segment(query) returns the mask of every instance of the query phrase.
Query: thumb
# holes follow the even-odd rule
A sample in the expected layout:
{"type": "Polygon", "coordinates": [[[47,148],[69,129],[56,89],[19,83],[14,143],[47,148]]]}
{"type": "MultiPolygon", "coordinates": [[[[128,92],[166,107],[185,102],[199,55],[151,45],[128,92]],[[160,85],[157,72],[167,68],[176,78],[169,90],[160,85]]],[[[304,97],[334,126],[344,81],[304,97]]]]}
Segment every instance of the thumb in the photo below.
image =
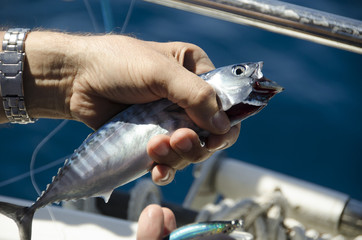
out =
{"type": "Polygon", "coordinates": [[[137,240],[161,240],[164,232],[164,217],[163,212],[160,206],[156,205],[150,205],[144,209],[141,214],[138,223],[137,236],[137,240]]]}
{"type": "Polygon", "coordinates": [[[215,90],[209,84],[199,77],[181,66],[174,71],[170,72],[168,85],[167,87],[168,99],[176,103],[185,110],[188,115],[198,126],[215,134],[222,134],[227,132],[230,128],[230,122],[225,112],[221,111],[219,108],[215,90]]]}

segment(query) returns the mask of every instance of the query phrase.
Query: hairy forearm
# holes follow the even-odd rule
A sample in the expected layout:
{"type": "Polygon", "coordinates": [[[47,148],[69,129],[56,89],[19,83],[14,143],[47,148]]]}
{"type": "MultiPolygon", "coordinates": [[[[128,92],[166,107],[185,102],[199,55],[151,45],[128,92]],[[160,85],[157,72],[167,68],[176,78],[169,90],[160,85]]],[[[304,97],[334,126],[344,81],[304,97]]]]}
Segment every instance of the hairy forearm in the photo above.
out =
{"type": "Polygon", "coordinates": [[[72,36],[60,33],[48,32],[31,32],[28,36],[25,46],[26,62],[24,69],[24,93],[29,115],[34,118],[71,118],[69,110],[69,99],[71,95],[72,87],[72,83],[77,73],[78,65],[77,49],[72,41],[72,36]]]}

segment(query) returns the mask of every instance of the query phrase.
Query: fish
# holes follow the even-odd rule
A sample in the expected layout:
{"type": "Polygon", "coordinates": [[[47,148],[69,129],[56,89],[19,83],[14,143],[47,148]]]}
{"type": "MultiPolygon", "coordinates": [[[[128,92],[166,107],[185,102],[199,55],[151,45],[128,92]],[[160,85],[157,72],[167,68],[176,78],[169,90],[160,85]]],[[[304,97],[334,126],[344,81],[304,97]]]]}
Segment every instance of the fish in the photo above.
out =
{"type": "MultiPolygon", "coordinates": [[[[0,212],[15,221],[18,225],[20,238],[24,240],[31,240],[31,229],[33,216],[36,210],[49,204],[64,201],[82,199],[92,197],[103,197],[106,203],[114,189],[132,181],[144,175],[152,169],[154,163],[147,153],[146,147],[148,142],[153,136],[161,134],[172,134],[177,128],[191,128],[201,137],[207,137],[209,133],[199,127],[190,119],[182,108],[166,99],[161,99],[150,103],[132,105],[115,116],[87,138],[83,142],[65,162],[63,167],[59,169],[57,174],[35,202],[29,207],[20,206],[9,203],[0,202],[0,212]]],[[[230,120],[232,126],[255,114],[265,107],[272,97],[284,89],[276,83],[264,77],[262,71],[263,62],[251,62],[249,63],[236,64],[218,68],[212,71],[199,75],[203,79],[215,89],[221,109],[225,111],[230,120]]]]}
{"type": "Polygon", "coordinates": [[[165,240],[184,240],[201,239],[199,238],[220,234],[229,234],[238,228],[242,229],[243,221],[241,220],[232,220],[230,221],[212,221],[195,223],[186,225],[176,229],[167,236],[162,239],[165,240]]]}

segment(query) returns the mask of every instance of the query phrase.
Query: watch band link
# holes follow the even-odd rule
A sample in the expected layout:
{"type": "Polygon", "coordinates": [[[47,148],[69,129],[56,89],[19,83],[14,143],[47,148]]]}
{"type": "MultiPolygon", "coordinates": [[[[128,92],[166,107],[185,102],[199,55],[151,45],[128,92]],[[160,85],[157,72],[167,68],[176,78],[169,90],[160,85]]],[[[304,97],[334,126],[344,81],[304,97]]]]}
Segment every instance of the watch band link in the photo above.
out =
{"type": "Polygon", "coordinates": [[[5,34],[2,44],[2,48],[3,52],[0,52],[0,87],[3,105],[5,112],[5,114],[10,122],[22,124],[33,123],[34,119],[30,118],[26,110],[25,106],[23,88],[23,74],[25,54],[24,43],[26,36],[30,29],[14,28],[8,30],[5,34]]]}

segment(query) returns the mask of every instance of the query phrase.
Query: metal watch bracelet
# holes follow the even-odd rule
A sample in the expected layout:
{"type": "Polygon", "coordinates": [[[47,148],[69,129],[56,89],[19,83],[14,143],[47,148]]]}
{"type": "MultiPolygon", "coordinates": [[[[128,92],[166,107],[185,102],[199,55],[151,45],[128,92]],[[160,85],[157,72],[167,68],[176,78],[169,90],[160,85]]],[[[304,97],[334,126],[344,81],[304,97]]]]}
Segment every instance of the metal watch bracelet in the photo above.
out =
{"type": "Polygon", "coordinates": [[[0,52],[0,90],[5,114],[10,122],[22,124],[33,123],[34,119],[30,118],[26,110],[24,99],[23,82],[23,75],[25,52],[24,44],[27,34],[31,29],[13,28],[6,31],[2,45],[2,52],[0,52]]]}

